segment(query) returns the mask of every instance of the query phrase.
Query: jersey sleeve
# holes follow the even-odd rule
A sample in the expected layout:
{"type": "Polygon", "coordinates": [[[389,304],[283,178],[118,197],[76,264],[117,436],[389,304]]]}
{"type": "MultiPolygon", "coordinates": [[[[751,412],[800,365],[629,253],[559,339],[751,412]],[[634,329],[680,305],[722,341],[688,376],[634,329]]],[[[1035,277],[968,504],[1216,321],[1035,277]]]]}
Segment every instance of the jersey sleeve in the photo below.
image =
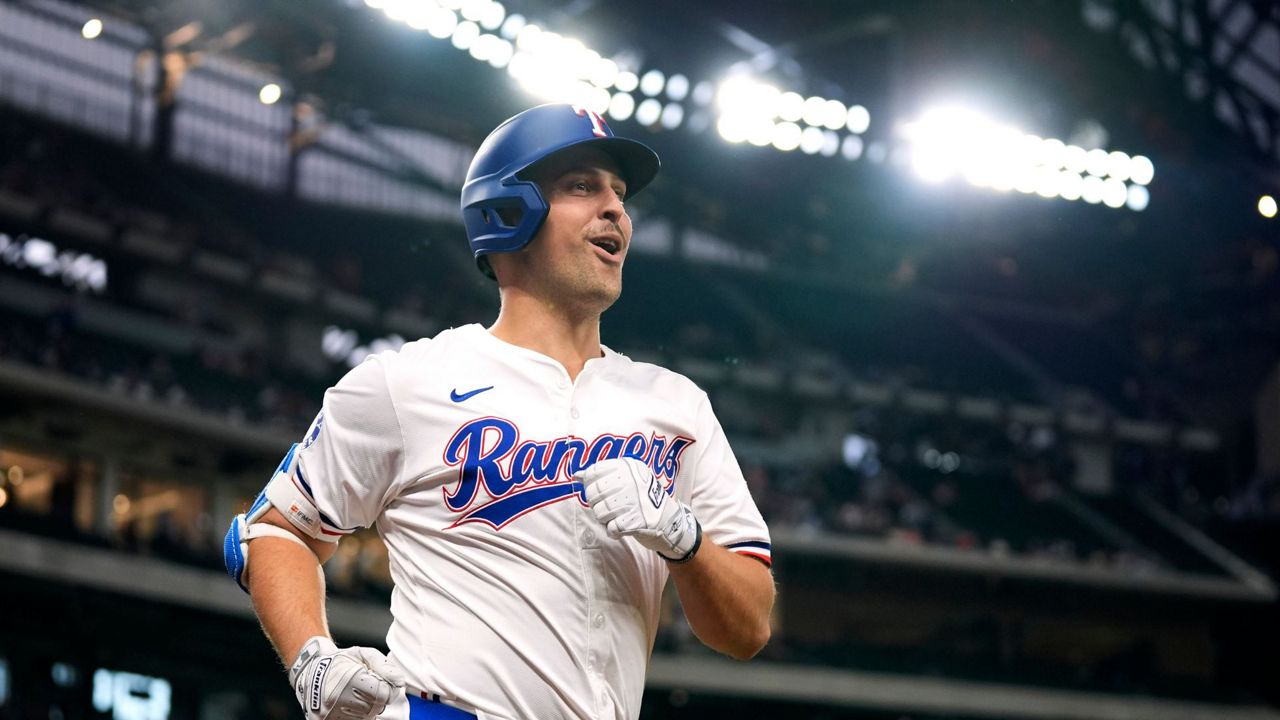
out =
{"type": "Polygon", "coordinates": [[[746,481],[719,422],[713,413],[709,399],[703,395],[696,422],[698,442],[702,447],[694,468],[694,489],[692,495],[692,509],[702,526],[705,536],[729,550],[754,557],[767,565],[771,565],[771,544],[768,529],[749,491],[746,481]]]}
{"type": "Polygon", "coordinates": [[[385,360],[375,354],[358,365],[325,393],[322,408],[296,450],[296,458],[284,473],[279,471],[268,486],[268,499],[297,527],[316,539],[334,541],[358,528],[372,525],[391,498],[403,468],[404,448],[403,436],[387,382],[385,360]]]}

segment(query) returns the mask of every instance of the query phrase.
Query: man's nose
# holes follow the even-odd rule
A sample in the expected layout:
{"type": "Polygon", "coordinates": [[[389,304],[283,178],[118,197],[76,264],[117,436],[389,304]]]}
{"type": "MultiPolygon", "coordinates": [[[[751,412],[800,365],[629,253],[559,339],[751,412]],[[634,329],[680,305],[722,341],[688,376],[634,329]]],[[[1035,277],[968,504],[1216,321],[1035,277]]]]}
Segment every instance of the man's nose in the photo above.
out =
{"type": "Polygon", "coordinates": [[[606,199],[601,208],[601,216],[616,224],[620,221],[625,211],[622,200],[616,192],[609,191],[606,199]]]}

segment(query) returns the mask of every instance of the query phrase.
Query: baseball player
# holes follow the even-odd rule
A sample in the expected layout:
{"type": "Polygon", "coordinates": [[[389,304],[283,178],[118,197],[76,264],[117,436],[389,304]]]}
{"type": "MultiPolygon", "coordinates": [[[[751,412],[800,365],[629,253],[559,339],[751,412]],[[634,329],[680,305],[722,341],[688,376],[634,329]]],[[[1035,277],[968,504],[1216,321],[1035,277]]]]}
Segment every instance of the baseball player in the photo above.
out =
{"type": "Polygon", "coordinates": [[[686,377],[621,355],[600,344],[599,317],[618,298],[632,227],[623,203],[655,178],[660,161],[647,145],[614,136],[599,114],[569,105],[544,105],[522,112],[495,129],[476,152],[461,196],[464,224],[478,267],[498,284],[502,308],[493,326],[467,325],[370,357],[326,392],[321,412],[299,444],[293,446],[248,512],[234,519],[225,543],[227,570],[250,594],[263,628],[284,662],[306,718],[409,718],[636,719],[665,585],[672,577],[692,630],[708,646],[738,659],[749,659],[767,642],[773,597],[769,535],[706,395],[686,377]],[[328,635],[321,566],[345,534],[375,523],[388,549],[393,580],[388,657],[369,647],[338,648],[328,635]]]}

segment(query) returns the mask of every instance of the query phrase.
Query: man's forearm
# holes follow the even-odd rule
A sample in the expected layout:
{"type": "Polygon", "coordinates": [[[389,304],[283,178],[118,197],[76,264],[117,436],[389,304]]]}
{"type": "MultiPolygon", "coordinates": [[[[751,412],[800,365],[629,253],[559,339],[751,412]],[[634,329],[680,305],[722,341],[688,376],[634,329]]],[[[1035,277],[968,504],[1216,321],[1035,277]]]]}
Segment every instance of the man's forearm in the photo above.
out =
{"type": "Polygon", "coordinates": [[[252,560],[248,573],[248,583],[254,608],[264,631],[286,667],[292,663],[308,639],[317,635],[328,636],[324,599],[324,579],[318,558],[311,550],[286,539],[266,536],[252,540],[250,551],[252,560]]]}
{"type": "Polygon", "coordinates": [[[734,553],[704,538],[702,546],[689,563],[669,565],[685,614],[696,636],[707,646],[740,660],[746,660],[755,655],[767,642],[771,633],[769,619],[774,600],[774,586],[771,571],[757,560],[734,553]]]}

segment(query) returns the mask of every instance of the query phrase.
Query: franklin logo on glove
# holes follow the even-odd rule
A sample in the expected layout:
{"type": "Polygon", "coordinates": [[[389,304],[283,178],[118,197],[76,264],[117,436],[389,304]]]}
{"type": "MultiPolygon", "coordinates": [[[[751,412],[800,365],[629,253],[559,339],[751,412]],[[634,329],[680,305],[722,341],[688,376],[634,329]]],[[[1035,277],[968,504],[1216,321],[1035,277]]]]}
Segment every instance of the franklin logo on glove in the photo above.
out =
{"type": "Polygon", "coordinates": [[[290,669],[289,674],[298,699],[306,714],[307,720],[325,720],[340,718],[370,720],[383,712],[389,702],[404,692],[405,679],[401,670],[388,658],[376,649],[364,647],[338,648],[330,638],[315,636],[307,642],[290,669]]]}
{"type": "Polygon", "coordinates": [[[663,501],[664,490],[661,483],[656,476],[652,480],[649,490],[649,498],[655,508],[660,508],[663,501]]]}

